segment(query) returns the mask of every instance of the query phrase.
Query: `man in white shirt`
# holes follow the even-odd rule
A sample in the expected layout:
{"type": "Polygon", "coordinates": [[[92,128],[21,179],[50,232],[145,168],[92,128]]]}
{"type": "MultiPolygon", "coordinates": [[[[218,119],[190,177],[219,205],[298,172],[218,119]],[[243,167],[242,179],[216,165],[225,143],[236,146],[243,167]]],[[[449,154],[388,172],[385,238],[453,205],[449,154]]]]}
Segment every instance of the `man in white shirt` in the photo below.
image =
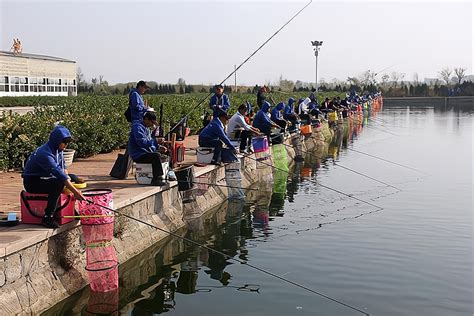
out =
{"type": "Polygon", "coordinates": [[[227,130],[227,136],[232,140],[236,140],[240,138],[240,153],[247,153],[247,147],[249,146],[251,138],[251,134],[254,133],[261,136],[259,129],[252,126],[246,123],[245,118],[247,114],[247,105],[243,104],[239,106],[238,110],[230,119],[228,123],[227,130]]]}

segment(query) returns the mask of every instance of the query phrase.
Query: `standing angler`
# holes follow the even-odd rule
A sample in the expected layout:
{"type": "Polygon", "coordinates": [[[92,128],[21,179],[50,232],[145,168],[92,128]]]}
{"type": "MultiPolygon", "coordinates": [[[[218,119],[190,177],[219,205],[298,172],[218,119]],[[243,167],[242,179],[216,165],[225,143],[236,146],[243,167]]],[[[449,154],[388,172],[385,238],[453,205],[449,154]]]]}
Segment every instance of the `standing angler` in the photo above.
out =
{"type": "Polygon", "coordinates": [[[217,118],[217,114],[218,110],[222,110],[226,113],[230,106],[230,104],[228,96],[223,93],[224,89],[222,85],[221,86],[220,84],[215,86],[215,92],[213,96],[211,98],[209,104],[209,108],[213,110],[213,118],[217,118]]]}
{"type": "Polygon", "coordinates": [[[137,83],[136,88],[131,90],[129,94],[129,99],[130,119],[126,118],[129,122],[133,122],[137,120],[142,120],[145,113],[148,109],[148,107],[142,96],[142,95],[151,88],[142,80],[137,83]]]}

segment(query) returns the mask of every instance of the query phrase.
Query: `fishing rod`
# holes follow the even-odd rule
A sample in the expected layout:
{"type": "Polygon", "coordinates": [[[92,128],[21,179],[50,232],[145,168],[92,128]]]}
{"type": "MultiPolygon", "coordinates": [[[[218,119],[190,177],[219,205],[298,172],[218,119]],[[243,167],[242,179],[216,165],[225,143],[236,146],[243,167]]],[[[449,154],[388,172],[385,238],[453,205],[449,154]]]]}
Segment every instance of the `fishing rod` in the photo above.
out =
{"type": "MultiPolygon", "coordinates": [[[[212,186],[230,188],[235,189],[239,189],[251,191],[259,191],[258,189],[241,187],[237,186],[224,185],[222,184],[213,183],[201,182],[193,181],[190,183],[204,185],[208,185],[212,186]]],[[[182,180],[178,180],[175,182],[185,183],[189,183],[188,181],[182,180]]]]}
{"type": "MultiPolygon", "coordinates": [[[[316,181],[311,179],[306,179],[310,182],[325,188],[329,190],[333,191],[345,196],[356,200],[376,208],[378,209],[382,209],[384,208],[377,205],[372,203],[356,197],[351,194],[346,193],[342,191],[322,184],[316,181]]],[[[245,157],[248,158],[257,162],[257,163],[261,163],[265,165],[269,166],[277,170],[284,172],[288,174],[290,173],[290,171],[280,168],[277,167],[271,164],[269,164],[255,158],[252,158],[250,155],[245,157]]]]}
{"type": "Polygon", "coordinates": [[[210,247],[188,238],[179,235],[171,231],[162,228],[143,220],[133,216],[126,214],[103,205],[101,205],[91,200],[86,200],[87,203],[93,204],[102,208],[129,219],[140,223],[147,226],[158,230],[177,238],[199,247],[201,247],[215,253],[223,256],[227,260],[231,260],[241,264],[245,264],[247,266],[263,273],[271,276],[302,289],[317,295],[325,298],[331,301],[346,307],[363,314],[364,315],[370,316],[370,314],[358,308],[343,302],[339,300],[329,296],[323,293],[276,274],[270,271],[250,263],[247,261],[237,258],[235,258],[223,252],[210,247]]]}
{"type": "MultiPolygon", "coordinates": [[[[399,191],[401,191],[400,189],[392,185],[382,181],[374,178],[362,173],[340,164],[335,161],[333,161],[334,164],[342,168],[354,173],[372,180],[385,185],[389,187],[391,187],[399,191]]],[[[316,155],[310,152],[301,150],[299,150],[303,153],[311,156],[317,159],[320,159],[316,155]]],[[[295,149],[295,147],[291,145],[289,145],[282,143],[284,146],[295,149]]],[[[279,136],[274,136],[276,137],[270,138],[272,139],[279,136]]]]}
{"type": "MultiPolygon", "coordinates": [[[[237,67],[224,79],[218,84],[221,85],[228,79],[233,75],[245,64],[259,51],[272,39],[294,19],[313,2],[311,0],[295,14],[262,44],[253,52],[237,67]]],[[[199,101],[197,105],[192,108],[190,112],[185,115],[176,125],[171,128],[169,132],[165,136],[165,137],[173,131],[192,113],[201,106],[206,99],[214,93],[210,91],[206,96],[199,101]]]]}
{"type": "Polygon", "coordinates": [[[423,171],[419,170],[415,168],[410,167],[396,162],[383,158],[370,154],[357,150],[348,147],[347,149],[364,155],[377,159],[393,164],[404,168],[419,172],[424,174],[427,175],[427,173],[423,171]]]}

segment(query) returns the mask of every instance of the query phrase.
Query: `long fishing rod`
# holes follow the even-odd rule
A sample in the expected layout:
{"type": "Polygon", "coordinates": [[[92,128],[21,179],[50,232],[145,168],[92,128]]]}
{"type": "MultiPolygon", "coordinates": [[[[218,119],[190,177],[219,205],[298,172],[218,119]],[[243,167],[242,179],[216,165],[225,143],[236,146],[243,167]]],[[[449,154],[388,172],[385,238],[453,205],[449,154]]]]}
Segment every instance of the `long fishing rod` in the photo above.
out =
{"type": "MultiPolygon", "coordinates": [[[[333,161],[334,164],[342,168],[354,173],[372,180],[385,185],[389,187],[391,187],[397,190],[401,191],[400,189],[392,185],[362,173],[340,164],[335,161],[333,161]]],[[[311,156],[317,159],[320,159],[316,155],[310,152],[302,150],[299,150],[303,153],[311,156]]],[[[284,146],[295,149],[295,147],[291,145],[289,145],[282,143],[284,146]]],[[[275,138],[274,136],[272,139],[275,138]]]]}
{"type": "MultiPolygon", "coordinates": [[[[222,85],[228,79],[233,75],[245,64],[260,50],[274,37],[283,29],[294,19],[313,2],[311,0],[295,14],[261,45],[253,52],[237,67],[224,79],[218,84],[222,85]]],[[[174,126],[170,130],[165,136],[165,137],[169,134],[175,129],[192,113],[201,106],[204,101],[213,94],[210,91],[204,98],[200,100],[196,106],[188,113],[174,126]]]]}
{"type": "MultiPolygon", "coordinates": [[[[372,203],[356,197],[351,194],[346,193],[342,191],[322,184],[314,180],[310,179],[308,179],[308,181],[315,184],[323,187],[327,189],[338,193],[345,196],[356,200],[364,203],[373,207],[375,207],[378,209],[383,209],[383,207],[377,205],[372,203]]],[[[263,161],[253,158],[250,155],[245,157],[248,158],[262,164],[269,166],[277,170],[284,172],[288,174],[290,173],[290,171],[277,167],[271,164],[266,163],[263,161]]]]}
{"type": "Polygon", "coordinates": [[[404,168],[419,172],[424,174],[428,174],[426,172],[398,163],[387,159],[370,154],[348,147],[347,149],[364,155],[380,160],[396,165],[404,168]]]}
{"type": "Polygon", "coordinates": [[[356,307],[352,306],[337,299],[331,297],[325,294],[293,281],[276,274],[272,272],[249,263],[248,262],[231,256],[223,252],[210,247],[188,238],[179,235],[175,233],[157,226],[148,222],[124,213],[118,211],[90,200],[86,200],[88,203],[93,204],[107,210],[124,217],[138,222],[142,224],[158,230],[194,245],[201,247],[217,254],[221,255],[228,260],[232,260],[241,264],[244,264],[250,267],[263,273],[274,277],[278,279],[302,289],[306,290],[312,293],[325,298],[331,301],[361,313],[365,315],[370,316],[370,314],[356,307]]]}
{"type": "MultiPolygon", "coordinates": [[[[236,189],[240,189],[250,191],[259,191],[258,189],[241,187],[237,186],[226,185],[214,183],[202,182],[192,181],[193,184],[207,185],[210,186],[222,187],[236,189]]],[[[185,183],[189,183],[188,181],[182,180],[178,180],[175,182],[185,183]]]]}

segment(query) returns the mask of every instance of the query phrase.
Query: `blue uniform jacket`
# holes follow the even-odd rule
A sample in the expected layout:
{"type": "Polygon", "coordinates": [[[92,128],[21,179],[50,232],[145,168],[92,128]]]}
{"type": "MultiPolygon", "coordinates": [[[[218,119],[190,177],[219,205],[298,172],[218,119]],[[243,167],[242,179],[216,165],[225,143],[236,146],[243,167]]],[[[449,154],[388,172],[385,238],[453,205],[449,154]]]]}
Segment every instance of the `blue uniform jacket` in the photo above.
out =
{"type": "Polygon", "coordinates": [[[68,178],[64,171],[63,152],[59,150],[60,143],[66,138],[71,137],[71,134],[69,130],[63,126],[58,125],[51,132],[48,142],[37,148],[30,156],[26,164],[22,177],[27,180],[30,177],[35,177],[56,178],[59,180],[64,181],[68,178]]]}
{"type": "Polygon", "coordinates": [[[199,135],[199,138],[202,139],[216,140],[218,139],[225,143],[229,148],[234,148],[234,147],[224,130],[222,122],[218,118],[214,118],[201,132],[199,135]]]}
{"type": "Polygon", "coordinates": [[[295,99],[293,98],[289,98],[288,102],[289,103],[285,106],[283,116],[286,120],[290,119],[291,116],[295,114],[294,109],[294,105],[295,99]]]}
{"type": "Polygon", "coordinates": [[[138,159],[145,154],[150,153],[156,152],[158,145],[154,136],[151,135],[151,131],[144,125],[143,120],[137,120],[133,122],[129,137],[128,148],[130,156],[134,160],[138,159]]]}
{"type": "Polygon", "coordinates": [[[253,123],[253,127],[257,128],[263,133],[267,135],[271,132],[272,123],[270,119],[267,114],[271,106],[266,100],[262,105],[262,107],[257,113],[254,119],[253,123]]]}
{"type": "Polygon", "coordinates": [[[230,106],[230,102],[228,96],[224,94],[223,93],[220,97],[216,94],[214,94],[211,98],[209,104],[209,108],[213,110],[213,118],[217,117],[216,112],[219,108],[227,112],[230,106]]]}
{"type": "Polygon", "coordinates": [[[282,102],[278,104],[277,105],[273,110],[272,108],[271,115],[271,120],[275,122],[284,120],[283,116],[281,112],[281,110],[283,110],[285,106],[286,105],[282,102]]]}
{"type": "Polygon", "coordinates": [[[133,123],[136,120],[142,120],[144,114],[147,110],[145,107],[143,98],[140,94],[137,89],[132,89],[129,94],[129,104],[131,112],[131,119],[133,123]]]}

